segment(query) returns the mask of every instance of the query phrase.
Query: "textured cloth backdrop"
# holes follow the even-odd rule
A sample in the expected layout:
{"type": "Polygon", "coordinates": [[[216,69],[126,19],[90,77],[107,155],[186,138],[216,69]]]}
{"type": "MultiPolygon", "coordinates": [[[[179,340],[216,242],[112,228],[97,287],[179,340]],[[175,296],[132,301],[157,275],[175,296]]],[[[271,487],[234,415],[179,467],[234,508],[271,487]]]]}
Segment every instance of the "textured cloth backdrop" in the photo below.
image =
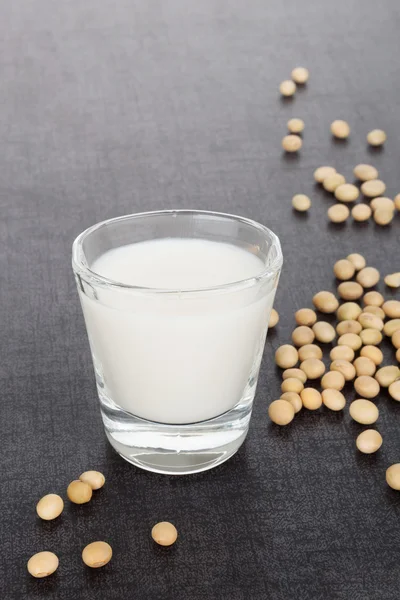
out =
{"type": "Polygon", "coordinates": [[[389,229],[373,225],[327,225],[326,211],[332,200],[313,185],[312,171],[321,164],[333,164],[351,180],[351,168],[360,161],[377,165],[392,197],[400,191],[399,166],[400,135],[399,6],[398,0],[301,0],[205,0],[188,2],[183,0],[2,0],[0,7],[0,161],[1,451],[1,519],[0,595],[3,600],[123,600],[398,600],[400,593],[400,496],[385,486],[384,475],[387,465],[400,461],[400,406],[382,394],[379,426],[385,442],[376,457],[356,454],[354,441],[359,429],[345,414],[302,413],[290,427],[278,430],[267,421],[267,405],[279,395],[280,380],[272,358],[277,345],[289,341],[295,309],[310,305],[312,292],[334,288],[332,263],[352,251],[364,252],[369,263],[387,273],[399,270],[399,216],[389,229]],[[172,207],[194,207],[239,213],[267,224],[281,237],[285,260],[276,306],[282,316],[278,328],[268,338],[251,429],[245,445],[233,459],[214,471],[178,479],[141,472],[123,461],[108,446],[102,430],[87,339],[70,266],[71,241],[83,228],[106,218],[131,212],[172,207]],[[90,467],[104,471],[108,482],[88,506],[67,506],[60,520],[40,523],[35,514],[36,501],[47,492],[65,493],[68,482],[90,467]],[[54,550],[61,558],[58,573],[46,580],[34,580],[25,572],[28,556],[42,549],[54,550]],[[79,557],[85,544],[98,538],[110,542],[115,556],[106,569],[89,571],[79,557]],[[280,101],[277,85],[299,64],[310,67],[310,84],[290,102],[280,101]],[[298,156],[282,157],[280,143],[291,115],[305,119],[304,147],[298,156]],[[179,542],[171,549],[155,547],[149,535],[153,523],[171,519],[181,532],[179,542]],[[333,143],[328,126],[336,118],[348,119],[353,130],[348,143],[333,143]],[[389,132],[384,150],[373,153],[366,147],[365,134],[377,126],[389,132]],[[299,217],[290,211],[293,193],[308,193],[314,202],[308,216],[299,217]]]}

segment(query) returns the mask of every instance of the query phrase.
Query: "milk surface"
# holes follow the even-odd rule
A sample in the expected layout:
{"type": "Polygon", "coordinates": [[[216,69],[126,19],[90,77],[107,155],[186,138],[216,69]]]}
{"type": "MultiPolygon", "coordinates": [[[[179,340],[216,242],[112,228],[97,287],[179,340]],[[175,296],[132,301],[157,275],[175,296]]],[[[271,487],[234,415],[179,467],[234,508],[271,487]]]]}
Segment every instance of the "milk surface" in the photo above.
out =
{"type": "Polygon", "coordinates": [[[106,252],[91,265],[91,270],[115,282],[146,288],[175,290],[176,293],[151,294],[133,290],[105,289],[98,292],[96,299],[80,294],[96,369],[104,384],[104,392],[112,402],[133,415],[161,423],[193,423],[217,416],[232,408],[244,397],[250,379],[256,377],[264,343],[267,324],[275,290],[257,295],[257,285],[238,292],[199,292],[184,294],[181,290],[199,290],[258,276],[264,268],[262,261],[252,253],[229,244],[204,240],[167,238],[123,246],[106,252]]]}

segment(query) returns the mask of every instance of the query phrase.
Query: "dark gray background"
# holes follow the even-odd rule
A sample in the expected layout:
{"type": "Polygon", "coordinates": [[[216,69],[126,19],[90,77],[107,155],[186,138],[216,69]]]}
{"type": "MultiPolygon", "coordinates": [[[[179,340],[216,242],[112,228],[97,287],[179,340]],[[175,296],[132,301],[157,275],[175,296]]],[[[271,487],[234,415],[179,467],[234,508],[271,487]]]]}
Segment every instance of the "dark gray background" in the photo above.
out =
{"type": "Polygon", "coordinates": [[[0,5],[0,174],[1,438],[1,536],[0,581],[2,599],[272,600],[398,600],[400,581],[399,519],[400,495],[385,486],[385,468],[400,459],[400,408],[383,393],[378,401],[384,445],[376,456],[357,455],[353,442],[360,429],[345,415],[303,412],[290,427],[278,430],[267,422],[267,406],[279,393],[280,380],[272,359],[275,348],[290,339],[294,310],[310,305],[312,294],[321,289],[334,289],[331,264],[351,251],[360,251],[385,274],[399,269],[399,218],[387,229],[372,224],[336,226],[327,224],[326,211],[332,200],[313,184],[312,171],[321,164],[333,164],[348,177],[357,162],[373,162],[387,183],[389,197],[399,192],[400,6],[398,0],[279,0],[200,0],[63,0],[3,0],[0,5]],[[268,337],[251,431],[239,454],[220,468],[197,476],[170,478],[137,470],[118,457],[105,441],[97,404],[90,354],[70,266],[71,242],[82,229],[100,220],[130,212],[175,207],[213,209],[242,214],[268,225],[281,237],[285,261],[276,303],[281,319],[278,329],[268,337]],[[39,522],[35,514],[36,500],[49,491],[64,494],[69,481],[90,467],[105,472],[107,484],[86,507],[69,506],[56,522],[39,522]],[[114,559],[104,570],[88,571],[79,558],[83,545],[95,539],[107,539],[114,548],[114,559]],[[57,574],[46,580],[34,580],[25,572],[29,555],[44,549],[55,550],[61,561],[57,574]],[[283,157],[280,144],[289,117],[300,116],[306,121],[303,150],[297,157],[283,157]],[[297,64],[309,67],[310,83],[292,102],[281,102],[277,87],[297,64]],[[175,521],[181,535],[178,544],[167,550],[155,547],[148,535],[154,522],[163,519],[175,521]],[[334,118],[347,118],[353,131],[349,143],[333,143],[328,126],[334,118]],[[377,126],[389,132],[384,150],[373,152],[366,147],[365,134],[377,126]],[[304,219],[291,212],[291,196],[300,192],[310,194],[314,204],[304,219]]]}

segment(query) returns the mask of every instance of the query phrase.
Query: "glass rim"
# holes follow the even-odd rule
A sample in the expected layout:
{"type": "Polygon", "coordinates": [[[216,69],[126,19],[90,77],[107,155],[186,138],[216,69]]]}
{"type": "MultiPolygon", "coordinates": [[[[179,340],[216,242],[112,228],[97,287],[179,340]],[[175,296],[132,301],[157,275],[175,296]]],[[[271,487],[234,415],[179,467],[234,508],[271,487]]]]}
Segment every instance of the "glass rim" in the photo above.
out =
{"type": "Polygon", "coordinates": [[[251,287],[274,276],[282,266],[283,259],[279,237],[271,230],[258,222],[248,218],[232,214],[213,211],[190,209],[166,209],[164,210],[150,211],[129,214],[111,218],[97,223],[84,230],[75,239],[72,246],[72,265],[74,273],[82,277],[85,281],[109,288],[120,289],[146,294],[180,294],[189,295],[209,292],[228,291],[237,291],[251,287]],[[189,289],[160,288],[127,284],[103,276],[90,269],[84,257],[83,246],[84,240],[96,231],[108,225],[127,220],[133,220],[147,217],[151,218],[163,215],[177,216],[182,215],[196,215],[213,216],[228,220],[241,222],[257,230],[265,236],[271,239],[271,247],[276,249],[277,255],[271,264],[265,267],[258,275],[243,279],[219,285],[199,288],[189,289]]]}

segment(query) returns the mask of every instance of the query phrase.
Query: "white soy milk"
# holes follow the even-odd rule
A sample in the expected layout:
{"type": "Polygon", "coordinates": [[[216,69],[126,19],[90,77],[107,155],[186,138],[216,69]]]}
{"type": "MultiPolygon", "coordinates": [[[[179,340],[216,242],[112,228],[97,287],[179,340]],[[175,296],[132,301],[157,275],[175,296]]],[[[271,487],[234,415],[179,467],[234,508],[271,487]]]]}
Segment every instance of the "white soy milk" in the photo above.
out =
{"type": "Polygon", "coordinates": [[[176,290],[176,293],[141,293],[134,290],[101,289],[96,300],[80,292],[81,299],[96,369],[104,382],[104,392],[116,405],[136,416],[157,422],[171,424],[193,423],[215,417],[234,407],[245,395],[251,378],[256,377],[265,340],[266,328],[275,290],[271,289],[267,296],[259,293],[259,286],[249,286],[245,290],[221,293],[221,291],[181,294],[178,290],[195,290],[223,285],[260,275],[265,265],[254,254],[229,244],[204,240],[166,238],[158,240],[136,243],[110,250],[98,258],[91,267],[92,271],[119,283],[149,288],[176,290]]]}

